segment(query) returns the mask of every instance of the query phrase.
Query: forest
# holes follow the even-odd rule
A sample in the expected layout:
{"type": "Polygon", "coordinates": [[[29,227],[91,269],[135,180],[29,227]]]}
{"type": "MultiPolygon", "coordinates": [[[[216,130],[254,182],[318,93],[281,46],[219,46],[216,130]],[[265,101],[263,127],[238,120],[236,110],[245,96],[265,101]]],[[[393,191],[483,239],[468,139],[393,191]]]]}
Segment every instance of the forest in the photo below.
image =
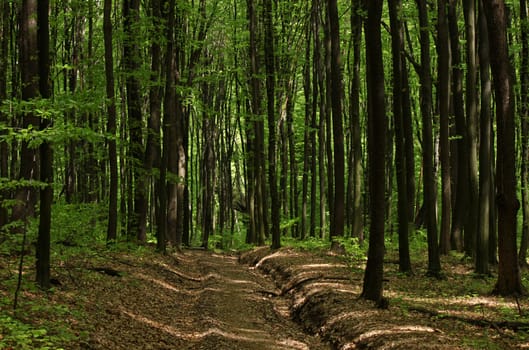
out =
{"type": "Polygon", "coordinates": [[[527,298],[529,225],[529,8],[525,0],[208,0],[1,0],[0,8],[0,349],[200,349],[231,349],[470,348],[504,349],[529,347],[529,302],[527,298]]]}

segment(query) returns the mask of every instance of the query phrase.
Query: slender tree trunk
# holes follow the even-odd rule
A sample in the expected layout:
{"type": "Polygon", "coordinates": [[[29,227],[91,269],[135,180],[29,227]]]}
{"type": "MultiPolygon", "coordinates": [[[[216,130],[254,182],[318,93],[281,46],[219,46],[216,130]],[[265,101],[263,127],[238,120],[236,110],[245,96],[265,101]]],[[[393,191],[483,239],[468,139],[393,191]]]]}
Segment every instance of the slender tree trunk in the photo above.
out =
{"type": "Polygon", "coordinates": [[[479,160],[479,215],[477,241],[476,247],[477,251],[475,263],[475,269],[476,273],[486,275],[490,274],[489,267],[489,250],[490,224],[491,198],[494,192],[491,192],[492,174],[492,154],[491,150],[492,146],[491,131],[491,105],[492,89],[490,77],[490,65],[488,36],[488,32],[486,20],[483,10],[483,6],[481,0],[479,2],[479,53],[481,89],[480,133],[479,160]]]}
{"type": "Polygon", "coordinates": [[[522,203],[523,222],[522,231],[522,236],[519,253],[519,262],[522,267],[527,267],[527,251],[529,244],[529,34],[528,9],[526,0],[520,0],[521,41],[522,43],[522,48],[520,60],[520,102],[519,106],[521,122],[521,147],[522,151],[521,166],[521,181],[522,203]]]}
{"type": "Polygon", "coordinates": [[[384,99],[384,70],[382,58],[382,48],[380,23],[383,0],[369,0],[367,8],[368,14],[365,25],[366,43],[368,102],[368,141],[369,163],[369,181],[370,225],[368,259],[364,277],[362,296],[367,299],[376,301],[379,305],[383,307],[383,269],[385,214],[385,154],[386,120],[384,99]]]}
{"type": "MultiPolygon", "coordinates": [[[[160,153],[161,145],[161,139],[160,135],[161,127],[161,105],[162,101],[161,74],[161,63],[162,63],[160,43],[155,39],[151,46],[151,81],[152,85],[149,90],[150,114],[147,131],[148,130],[145,154],[145,163],[147,170],[151,171],[150,177],[154,179],[153,200],[150,207],[154,207],[154,211],[157,216],[160,209],[160,202],[158,197],[161,184],[160,179],[152,169],[160,169],[161,157],[160,153]]],[[[151,0],[151,5],[154,23],[154,35],[164,36],[161,25],[162,15],[162,4],[160,0],[151,0]]],[[[156,228],[157,246],[158,251],[163,252],[165,248],[163,238],[159,233],[158,227],[156,228]]]]}
{"type": "MultiPolygon", "coordinates": [[[[37,25],[35,15],[37,12],[37,0],[23,0],[21,5],[20,14],[19,51],[20,55],[19,59],[20,65],[22,92],[21,96],[23,101],[28,101],[36,97],[39,89],[38,80],[38,68],[37,25]]],[[[37,192],[35,188],[31,188],[24,186],[17,190],[15,194],[16,205],[12,208],[12,216],[11,221],[25,220],[29,216],[33,216],[35,212],[35,206],[37,202],[37,192]]],[[[28,181],[39,179],[37,153],[35,149],[30,148],[27,141],[22,141],[20,153],[20,162],[19,179],[28,181]]],[[[39,118],[30,112],[23,115],[22,127],[27,129],[30,125],[35,126],[39,125],[39,118]]]]}
{"type": "MultiPolygon", "coordinates": [[[[415,193],[416,189],[415,170],[415,148],[414,144],[415,140],[413,132],[414,131],[412,119],[412,107],[410,101],[410,95],[409,76],[407,62],[405,58],[405,53],[401,52],[402,57],[401,60],[402,68],[401,72],[402,78],[402,105],[403,127],[405,142],[405,150],[406,172],[407,176],[406,181],[407,189],[408,211],[408,219],[410,231],[414,231],[415,207],[415,193]]],[[[403,25],[407,25],[404,22],[403,25]]],[[[403,27],[404,30],[407,27],[403,27]]]]}
{"type": "Polygon", "coordinates": [[[515,154],[514,91],[512,77],[512,71],[508,53],[506,16],[505,3],[501,0],[483,0],[484,9],[487,19],[488,28],[496,28],[489,31],[491,66],[496,100],[497,130],[497,172],[498,240],[499,263],[498,268],[498,279],[493,291],[500,295],[524,294],[525,290],[521,282],[520,269],[518,263],[516,244],[516,214],[520,204],[516,197],[515,154]]]}
{"type": "MultiPolygon", "coordinates": [[[[0,7],[1,11],[0,18],[0,105],[7,97],[8,68],[9,46],[9,30],[10,6],[8,1],[4,1],[0,7]]],[[[9,151],[8,144],[5,140],[0,140],[0,177],[5,178],[9,178],[9,151]]],[[[8,212],[7,208],[0,204],[0,231],[7,222],[8,224],[8,212]]],[[[8,191],[0,190],[0,202],[9,197],[8,191]]],[[[0,112],[0,123],[8,123],[8,117],[4,113],[0,112]]],[[[0,132],[0,138],[4,133],[0,132]]],[[[0,242],[2,241],[2,237],[0,234],[0,242]]]]}
{"type": "MultiPolygon", "coordinates": [[[[215,138],[214,134],[215,122],[212,116],[207,115],[204,112],[203,121],[203,129],[202,131],[204,139],[203,146],[203,154],[201,171],[202,185],[202,246],[207,250],[209,237],[214,233],[213,221],[214,211],[214,192],[215,164],[215,148],[214,144],[215,138]]],[[[205,91],[205,100],[210,99],[207,95],[211,93],[211,91],[205,91]]]]}
{"type": "MultiPolygon", "coordinates": [[[[311,88],[311,58],[310,60],[311,46],[312,22],[314,19],[314,8],[311,11],[311,26],[307,26],[306,33],[305,60],[303,68],[303,88],[305,99],[305,112],[304,135],[303,164],[301,207],[301,225],[300,238],[303,239],[307,236],[307,209],[309,200],[308,195],[308,189],[309,175],[314,178],[315,174],[311,172],[311,159],[315,159],[314,153],[315,145],[310,141],[312,140],[311,136],[314,132],[311,128],[311,117],[313,114],[312,105],[314,96],[312,95],[311,88]]],[[[311,202],[311,207],[313,206],[312,201],[311,202]]],[[[311,216],[315,215],[312,212],[311,216]]]]}
{"type": "Polygon", "coordinates": [[[459,42],[460,41],[459,34],[457,12],[457,0],[449,0],[449,5],[448,14],[450,37],[452,60],[452,78],[453,109],[455,120],[456,137],[454,141],[456,144],[457,153],[452,156],[457,156],[457,169],[456,176],[453,180],[455,184],[454,200],[451,230],[451,246],[459,251],[463,251],[463,231],[468,217],[469,197],[468,165],[469,161],[468,148],[468,137],[466,129],[466,124],[463,97],[463,70],[461,67],[461,56],[459,42]]]}
{"type": "Polygon", "coordinates": [[[432,86],[430,64],[430,50],[429,25],[427,5],[425,0],[416,0],[419,10],[421,58],[420,72],[421,92],[421,103],[420,107],[422,116],[423,160],[424,177],[423,186],[425,213],[428,242],[428,275],[439,277],[441,272],[440,258],[439,256],[436,211],[435,171],[434,166],[432,124],[432,86]]]}
{"type": "MultiPolygon", "coordinates": [[[[42,289],[50,289],[50,242],[51,220],[53,196],[53,153],[49,141],[44,140],[40,147],[40,181],[46,185],[40,191],[39,229],[38,233],[36,253],[36,279],[37,283],[42,289]]],[[[37,5],[38,51],[39,91],[42,99],[47,99],[51,98],[50,73],[49,40],[49,0],[39,0],[37,5]]],[[[40,129],[43,130],[51,126],[51,121],[41,117],[40,124],[40,129]]]]}
{"type": "MultiPolygon", "coordinates": [[[[326,6],[327,2],[319,3],[326,8],[326,19],[323,24],[324,34],[324,60],[325,64],[321,71],[322,77],[320,89],[320,108],[320,127],[323,136],[320,143],[324,142],[324,149],[326,156],[327,166],[319,168],[327,176],[327,183],[325,188],[320,192],[326,192],[326,196],[322,196],[322,201],[326,199],[329,213],[329,239],[335,230],[334,225],[334,206],[335,202],[334,198],[335,184],[334,186],[335,177],[334,173],[335,169],[334,165],[332,141],[333,141],[332,130],[332,63],[332,47],[328,6],[326,6]],[[325,119],[321,119],[322,115],[325,119]]],[[[319,232],[322,239],[324,234],[326,219],[324,219],[326,212],[322,206],[322,217],[320,225],[324,228],[319,232]]],[[[325,157],[321,160],[324,164],[325,157]]]]}
{"type": "Polygon", "coordinates": [[[407,193],[407,172],[405,160],[405,139],[403,123],[402,64],[402,57],[401,52],[403,48],[402,43],[402,24],[399,18],[402,4],[400,0],[388,0],[391,30],[392,44],[393,89],[393,114],[395,129],[395,164],[397,180],[398,208],[398,226],[399,248],[399,267],[400,271],[407,272],[411,271],[411,265],[409,251],[408,229],[409,219],[407,193]]]}
{"type": "Polygon", "coordinates": [[[352,236],[357,238],[363,242],[363,229],[362,190],[362,151],[360,103],[360,77],[362,26],[362,18],[359,11],[363,9],[363,0],[352,0],[352,4],[351,25],[353,29],[353,73],[351,83],[350,110],[351,120],[352,156],[352,162],[350,170],[352,178],[352,184],[353,188],[347,192],[352,192],[352,236]]]}
{"type": "MultiPolygon", "coordinates": [[[[287,106],[287,133],[289,153],[290,182],[290,199],[289,203],[290,209],[290,217],[295,218],[299,218],[298,172],[298,167],[296,157],[296,141],[294,129],[294,97],[291,95],[294,93],[294,89],[290,89],[287,106]]],[[[299,237],[299,225],[296,221],[296,224],[292,226],[292,237],[299,237]]]]}
{"type": "Polygon", "coordinates": [[[127,74],[126,79],[128,123],[130,143],[129,148],[129,154],[131,162],[132,178],[132,183],[129,184],[133,191],[133,206],[128,208],[129,216],[129,228],[128,232],[129,236],[134,236],[141,242],[146,241],[145,215],[141,215],[146,212],[145,207],[147,203],[144,168],[144,150],[142,133],[143,121],[141,106],[141,97],[140,82],[137,74],[141,66],[141,60],[139,47],[136,43],[140,38],[136,24],[139,20],[140,16],[140,0],[125,0],[123,8],[124,28],[125,37],[124,46],[124,64],[127,74]]]}
{"type": "Polygon", "coordinates": [[[466,81],[466,103],[468,144],[469,188],[469,209],[468,220],[465,226],[464,235],[464,247],[465,253],[469,256],[475,256],[476,247],[476,242],[478,222],[479,206],[472,203],[478,203],[479,197],[478,162],[477,156],[478,148],[478,122],[477,99],[477,71],[478,67],[477,63],[476,44],[476,13],[475,6],[476,0],[463,0],[466,30],[466,46],[467,50],[466,55],[467,60],[466,81]]]}
{"type": "Polygon", "coordinates": [[[274,62],[275,58],[274,51],[274,36],[273,25],[272,0],[264,0],[265,49],[266,82],[267,98],[267,110],[269,137],[268,138],[268,166],[269,188],[271,200],[272,244],[272,249],[276,249],[280,248],[280,205],[277,186],[276,153],[276,140],[275,93],[275,73],[274,62]]]}
{"type": "Polygon", "coordinates": [[[179,97],[176,93],[177,65],[178,54],[175,54],[175,33],[176,22],[175,19],[175,0],[170,0],[165,3],[168,6],[166,34],[167,42],[166,46],[165,59],[166,74],[165,81],[165,92],[163,104],[164,116],[164,130],[162,171],[160,191],[166,193],[160,193],[162,203],[166,204],[165,211],[161,204],[160,211],[167,214],[159,221],[160,228],[160,232],[159,236],[165,236],[165,240],[178,249],[176,228],[177,224],[177,179],[178,151],[176,142],[177,138],[177,113],[180,104],[179,97]]]}
{"type": "Polygon", "coordinates": [[[117,236],[118,212],[118,179],[117,156],[116,142],[114,138],[116,135],[116,110],[114,86],[114,76],[112,34],[111,10],[112,4],[111,0],[105,0],[104,5],[104,37],[105,59],[106,93],[108,101],[107,112],[107,131],[110,137],[108,141],[108,150],[110,173],[109,204],[107,234],[107,241],[110,242],[116,240],[117,236]]]}
{"type": "Polygon", "coordinates": [[[340,48],[340,40],[339,21],[337,4],[337,0],[328,0],[329,21],[330,25],[331,58],[332,112],[333,136],[334,158],[334,178],[334,212],[330,214],[333,216],[334,230],[330,232],[331,238],[337,236],[343,236],[344,232],[344,218],[345,190],[344,175],[345,171],[344,156],[344,143],[342,113],[342,96],[343,86],[341,69],[340,48]]]}
{"type": "Polygon", "coordinates": [[[439,87],[440,130],[440,153],[442,173],[442,211],[440,237],[440,254],[448,254],[450,247],[450,223],[451,205],[452,201],[451,196],[450,148],[449,135],[449,128],[450,118],[449,114],[450,104],[450,42],[447,15],[447,0],[438,0],[438,41],[439,63],[438,73],[439,87]]]}
{"type": "Polygon", "coordinates": [[[320,27],[319,14],[321,4],[319,0],[313,0],[312,4],[313,30],[314,43],[313,56],[313,86],[312,99],[313,105],[311,126],[311,143],[313,146],[313,155],[311,159],[311,195],[316,199],[317,190],[319,190],[318,214],[317,212],[315,199],[311,201],[311,212],[310,235],[315,237],[316,225],[316,215],[320,216],[319,227],[319,236],[323,237],[325,228],[326,218],[325,214],[326,212],[325,187],[326,183],[324,159],[325,161],[325,134],[324,130],[325,124],[325,118],[324,97],[323,68],[321,50],[320,27]],[[318,145],[316,142],[316,129],[318,132],[318,145]],[[317,120],[317,112],[319,109],[319,123],[317,120]],[[316,152],[316,146],[318,150],[318,157],[314,156],[316,152]],[[319,176],[319,186],[317,186],[317,176],[319,176]],[[318,175],[316,172],[318,167],[318,175]]]}
{"type": "Polygon", "coordinates": [[[257,51],[257,31],[258,25],[255,4],[254,0],[247,0],[247,12],[250,37],[249,53],[250,61],[250,87],[251,101],[250,108],[252,116],[249,121],[251,128],[249,136],[249,151],[251,152],[249,163],[249,185],[251,188],[249,192],[249,198],[251,237],[251,243],[264,244],[265,234],[267,225],[265,219],[264,197],[266,194],[264,176],[264,124],[261,117],[261,88],[259,78],[259,59],[257,51]]]}

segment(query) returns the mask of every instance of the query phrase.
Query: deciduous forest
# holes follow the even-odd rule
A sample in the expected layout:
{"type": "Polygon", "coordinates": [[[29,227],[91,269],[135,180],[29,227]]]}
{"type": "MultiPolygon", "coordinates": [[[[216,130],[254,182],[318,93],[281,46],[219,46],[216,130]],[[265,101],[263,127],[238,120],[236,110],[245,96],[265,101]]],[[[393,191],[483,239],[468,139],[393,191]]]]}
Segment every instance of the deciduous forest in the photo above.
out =
{"type": "Polygon", "coordinates": [[[1,0],[0,19],[0,349],[327,349],[378,348],[504,349],[529,347],[529,301],[527,297],[529,228],[529,8],[525,0],[53,0],[1,0]]]}

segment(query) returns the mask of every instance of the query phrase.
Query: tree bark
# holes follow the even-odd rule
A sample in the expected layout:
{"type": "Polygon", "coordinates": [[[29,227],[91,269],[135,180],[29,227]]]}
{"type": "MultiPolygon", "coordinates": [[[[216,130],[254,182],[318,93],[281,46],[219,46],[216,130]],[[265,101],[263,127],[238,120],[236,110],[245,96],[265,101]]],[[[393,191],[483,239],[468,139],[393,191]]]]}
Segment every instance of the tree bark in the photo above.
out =
{"type": "Polygon", "coordinates": [[[423,157],[423,186],[425,213],[428,242],[428,275],[436,277],[440,277],[441,269],[438,244],[436,209],[435,175],[433,149],[432,120],[432,86],[430,64],[430,50],[429,25],[427,5],[425,0],[416,0],[419,10],[421,58],[420,73],[421,92],[420,90],[421,101],[420,106],[422,118],[423,157]]]}
{"type": "MultiPolygon", "coordinates": [[[[37,20],[34,15],[37,13],[37,0],[23,0],[20,8],[19,53],[22,92],[21,97],[25,102],[37,97],[39,88],[38,75],[37,20]]],[[[36,189],[25,186],[17,190],[15,194],[15,199],[17,202],[13,208],[11,220],[13,222],[24,220],[35,214],[35,207],[38,195],[36,189]]],[[[27,141],[22,141],[20,153],[20,168],[18,178],[25,181],[35,180],[39,178],[39,174],[37,154],[35,149],[30,148],[27,141]]],[[[39,126],[39,118],[30,112],[23,115],[22,128],[35,127],[39,126]]]]}
{"type": "Polygon", "coordinates": [[[365,25],[366,41],[368,104],[368,137],[369,171],[370,227],[368,258],[364,277],[362,297],[375,301],[381,305],[383,301],[382,295],[383,291],[383,268],[384,246],[385,212],[385,151],[386,125],[384,87],[384,69],[382,59],[382,50],[380,22],[381,19],[383,0],[370,0],[367,5],[368,15],[365,25]]]}
{"type": "Polygon", "coordinates": [[[249,131],[248,150],[250,152],[249,163],[249,184],[248,207],[250,211],[250,230],[249,243],[256,243],[260,245],[264,244],[266,228],[267,224],[265,218],[264,197],[266,194],[266,183],[264,179],[264,125],[261,114],[261,84],[259,79],[260,69],[259,71],[258,40],[257,36],[258,26],[255,4],[254,0],[247,0],[247,9],[248,23],[250,35],[249,41],[250,73],[250,77],[249,81],[251,98],[250,109],[251,116],[248,123],[251,127],[249,131]]]}
{"type": "Polygon", "coordinates": [[[448,24],[446,11],[447,9],[447,0],[438,0],[438,39],[439,65],[438,69],[439,91],[440,127],[440,151],[442,179],[442,211],[440,237],[440,254],[448,254],[450,247],[450,243],[451,195],[451,185],[449,127],[450,119],[449,111],[450,107],[450,42],[448,24]]]}
{"type": "Polygon", "coordinates": [[[499,255],[498,278],[494,289],[494,293],[505,296],[526,293],[521,282],[520,269],[518,263],[516,244],[516,214],[520,204],[516,197],[515,156],[514,96],[511,66],[508,53],[506,16],[505,3],[501,0],[483,0],[484,9],[487,20],[488,28],[496,28],[489,31],[491,66],[496,100],[497,140],[497,160],[496,165],[497,183],[498,227],[498,251],[499,255]]]}
{"type": "Polygon", "coordinates": [[[344,217],[345,191],[344,174],[345,170],[344,157],[344,144],[342,112],[342,96],[343,86],[341,69],[340,48],[340,40],[339,21],[337,4],[337,0],[328,0],[329,21],[330,27],[331,55],[331,59],[332,113],[334,160],[334,212],[332,212],[334,229],[330,233],[331,237],[343,236],[344,232],[344,217]]]}
{"type": "Polygon", "coordinates": [[[468,215],[469,199],[468,164],[469,160],[468,151],[468,137],[466,129],[466,124],[463,97],[463,70],[461,67],[461,56],[459,42],[460,43],[457,13],[457,6],[458,2],[455,0],[449,0],[449,5],[448,14],[450,37],[452,62],[452,90],[453,110],[455,118],[455,130],[456,134],[454,139],[455,147],[458,151],[452,156],[457,157],[457,168],[456,175],[453,179],[455,191],[454,194],[454,204],[452,208],[451,241],[451,246],[458,251],[463,251],[463,229],[465,226],[468,215]]]}
{"type": "Polygon", "coordinates": [[[362,195],[362,181],[363,177],[362,160],[362,151],[360,103],[360,75],[362,32],[362,18],[359,13],[363,8],[363,0],[352,0],[351,25],[353,29],[352,39],[353,41],[353,69],[351,82],[350,111],[351,133],[352,143],[351,162],[349,171],[350,173],[352,188],[347,191],[351,196],[351,202],[349,206],[352,210],[351,227],[351,236],[359,239],[359,241],[363,241],[363,220],[362,195]]]}
{"type": "Polygon", "coordinates": [[[465,253],[469,256],[474,256],[476,249],[476,242],[478,222],[479,206],[472,203],[478,203],[479,197],[478,162],[477,156],[478,150],[478,122],[477,99],[477,71],[478,67],[477,63],[476,44],[476,13],[475,6],[476,0],[464,0],[463,2],[466,32],[466,57],[467,61],[466,80],[466,103],[468,146],[469,188],[469,206],[468,219],[464,231],[464,247],[465,253]]]}
{"type": "Polygon", "coordinates": [[[393,90],[393,113],[395,132],[395,163],[397,182],[398,208],[398,226],[399,248],[399,270],[403,272],[411,272],[411,264],[409,252],[409,242],[408,238],[409,230],[409,219],[407,193],[407,172],[405,158],[405,139],[403,122],[402,63],[403,58],[401,52],[403,51],[402,38],[402,23],[399,18],[402,4],[400,0],[388,0],[391,30],[392,44],[393,90]]]}
{"type": "Polygon", "coordinates": [[[519,253],[519,262],[522,267],[527,267],[527,250],[529,246],[529,36],[528,9],[526,0],[520,0],[520,8],[521,34],[522,49],[520,56],[520,102],[519,107],[521,122],[521,148],[522,152],[521,159],[521,181],[522,203],[523,222],[522,229],[522,236],[519,253]]]}
{"type": "MultiPolygon", "coordinates": [[[[40,181],[46,185],[40,189],[40,201],[39,224],[36,252],[36,280],[38,285],[43,289],[49,289],[51,285],[50,282],[50,242],[51,220],[53,196],[53,154],[50,141],[45,139],[40,146],[40,181]]],[[[50,73],[49,40],[49,0],[39,0],[37,5],[38,49],[38,58],[39,90],[41,98],[46,99],[51,98],[50,73]]],[[[42,131],[51,126],[51,121],[42,116],[40,118],[40,129],[42,131]]]]}
{"type": "Polygon", "coordinates": [[[481,90],[480,134],[479,159],[479,211],[478,232],[477,236],[475,268],[476,273],[486,275],[490,274],[489,267],[489,250],[490,224],[491,198],[494,194],[491,190],[492,178],[492,154],[491,150],[492,146],[491,131],[491,104],[492,90],[490,76],[490,62],[489,53],[490,49],[488,41],[488,30],[481,0],[479,1],[479,51],[481,90]]]}
{"type": "Polygon", "coordinates": [[[124,49],[124,66],[126,71],[127,111],[128,115],[129,147],[130,165],[132,173],[132,183],[128,184],[132,187],[133,195],[133,206],[128,208],[129,216],[128,231],[128,235],[137,239],[141,242],[146,241],[146,236],[145,217],[141,217],[142,213],[146,213],[145,207],[147,202],[145,183],[144,158],[144,151],[142,131],[143,125],[143,119],[141,107],[141,96],[140,83],[137,74],[141,66],[141,54],[138,47],[140,46],[135,43],[140,40],[137,26],[135,25],[139,20],[140,0],[125,0],[123,4],[123,19],[124,17],[123,29],[125,34],[124,49]]]}
{"type": "MultiPolygon", "coordinates": [[[[10,6],[8,1],[4,1],[1,6],[0,23],[0,105],[7,97],[8,68],[9,42],[9,30],[10,6]]],[[[9,177],[9,151],[8,144],[5,140],[0,140],[0,177],[5,178],[9,177]]],[[[0,231],[7,222],[8,224],[8,212],[7,208],[0,204],[0,231]]],[[[9,197],[9,192],[6,190],[0,189],[0,202],[9,197]]],[[[8,123],[8,117],[4,113],[0,112],[0,123],[8,123]]],[[[2,241],[2,237],[0,234],[0,241],[2,241]]],[[[0,132],[1,137],[4,133],[0,132]]]]}
{"type": "Polygon", "coordinates": [[[107,131],[110,137],[108,140],[108,150],[110,174],[109,201],[107,235],[107,242],[115,241],[117,237],[118,213],[118,178],[117,155],[117,151],[115,138],[116,134],[116,110],[114,84],[113,46],[112,43],[112,23],[111,18],[112,0],[104,0],[104,16],[103,20],[104,36],[105,62],[106,92],[108,101],[107,110],[107,131]]]}
{"type": "Polygon", "coordinates": [[[265,49],[266,84],[267,96],[267,113],[269,137],[268,138],[268,172],[269,188],[271,200],[271,209],[272,249],[277,249],[281,247],[280,238],[280,205],[277,186],[276,151],[276,133],[275,100],[275,72],[274,63],[275,59],[274,50],[274,40],[272,4],[272,0],[264,0],[265,49]]]}

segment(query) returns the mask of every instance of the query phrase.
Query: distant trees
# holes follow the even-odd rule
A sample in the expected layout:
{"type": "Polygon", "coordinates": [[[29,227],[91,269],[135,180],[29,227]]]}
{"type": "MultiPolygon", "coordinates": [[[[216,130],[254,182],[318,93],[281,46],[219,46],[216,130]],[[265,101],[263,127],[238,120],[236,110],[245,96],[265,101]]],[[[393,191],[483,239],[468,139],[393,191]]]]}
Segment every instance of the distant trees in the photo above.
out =
{"type": "MultiPolygon", "coordinates": [[[[369,238],[370,248],[363,296],[379,301],[384,241],[398,227],[400,270],[410,271],[409,237],[415,229],[426,229],[429,251],[428,274],[441,276],[440,255],[455,249],[474,259],[476,273],[488,274],[499,252],[498,294],[522,293],[518,264],[525,266],[529,232],[527,85],[527,3],[521,0],[518,7],[511,6],[508,22],[504,1],[451,0],[403,2],[396,0],[383,1],[337,0],[298,2],[259,0],[208,1],[132,0],[109,2],[62,0],[54,6],[42,0],[3,1],[0,16],[0,219],[4,238],[21,231],[16,224],[39,215],[43,252],[47,247],[52,204],[103,206],[107,228],[106,241],[132,240],[142,244],[155,240],[159,251],[191,245],[228,247],[242,242],[279,247],[284,236],[329,238],[335,247],[344,240],[369,238]],[[509,25],[522,30],[507,41],[509,25]],[[518,215],[524,216],[520,238],[516,225],[518,215]],[[522,193],[522,211],[518,211],[517,188],[522,193]],[[515,74],[519,74],[520,90],[513,89],[515,74]],[[52,20],[46,25],[45,9],[52,20]],[[513,136],[519,126],[520,138],[513,136]]],[[[46,265],[45,254],[38,259],[46,265]]]]}

